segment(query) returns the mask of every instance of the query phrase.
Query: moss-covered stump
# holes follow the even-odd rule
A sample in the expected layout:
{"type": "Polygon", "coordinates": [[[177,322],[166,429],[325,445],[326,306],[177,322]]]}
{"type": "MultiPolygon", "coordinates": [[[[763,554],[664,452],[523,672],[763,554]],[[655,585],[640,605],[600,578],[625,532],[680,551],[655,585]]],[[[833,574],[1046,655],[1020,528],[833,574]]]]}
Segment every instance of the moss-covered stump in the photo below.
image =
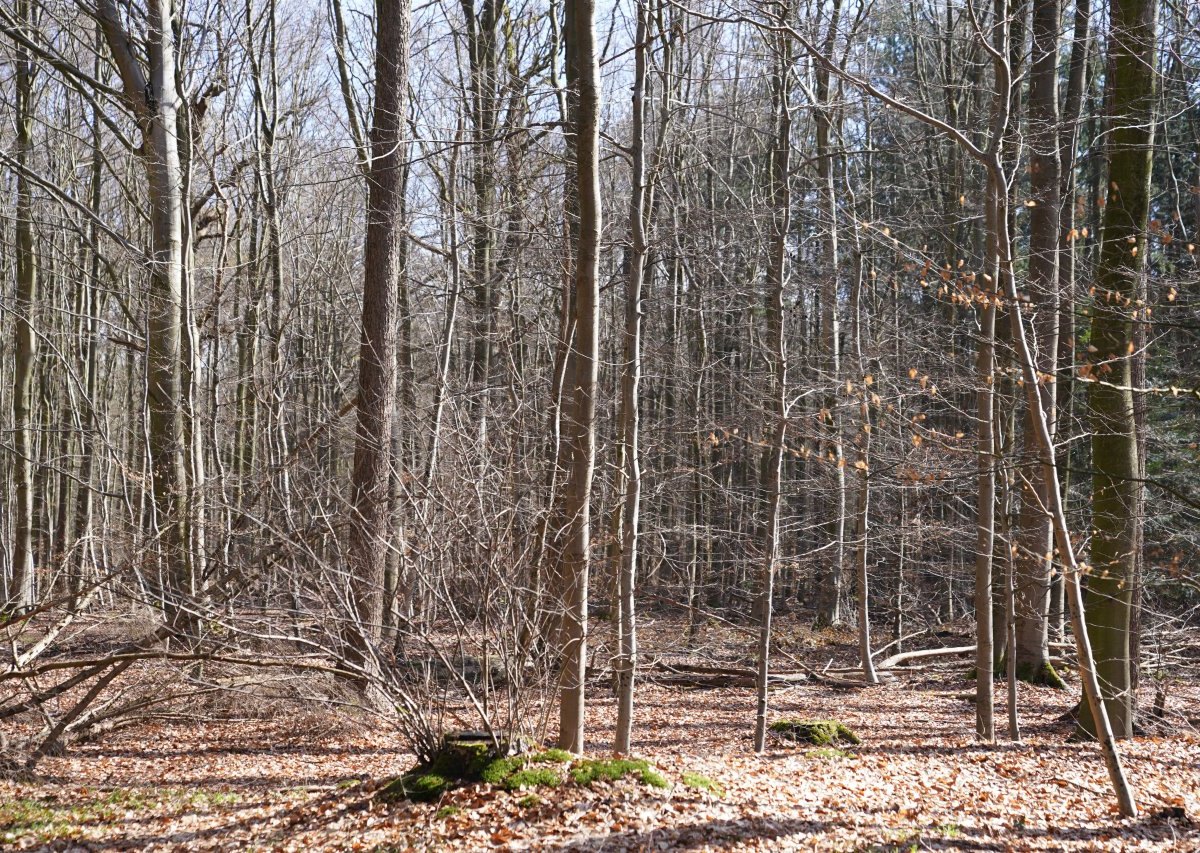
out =
{"type": "Polygon", "coordinates": [[[450,737],[433,759],[413,769],[384,786],[377,796],[386,801],[409,800],[419,802],[434,801],[449,789],[474,782],[481,782],[510,790],[537,787],[554,787],[564,782],[567,765],[573,761],[573,756],[565,751],[554,749],[510,756],[493,748],[489,741],[472,738],[458,739],[450,737]]]}
{"type": "Polygon", "coordinates": [[[839,743],[860,744],[860,739],[853,731],[840,722],[831,720],[809,720],[779,719],[770,726],[771,732],[781,739],[818,746],[830,746],[839,743]]]}
{"type": "Polygon", "coordinates": [[[502,760],[487,740],[448,738],[432,760],[418,766],[389,783],[377,795],[385,801],[411,800],[418,802],[429,802],[437,799],[447,790],[460,784],[479,780],[484,772],[492,763],[502,760]]]}
{"type": "Polygon", "coordinates": [[[440,752],[430,761],[415,768],[389,783],[379,791],[378,798],[388,801],[408,800],[418,802],[432,802],[453,787],[478,782],[512,791],[558,786],[569,780],[581,785],[590,785],[598,781],[614,781],[630,776],[649,786],[662,788],[669,787],[669,782],[644,759],[578,759],[564,750],[550,749],[515,755],[500,754],[485,741],[448,739],[440,752]]]}

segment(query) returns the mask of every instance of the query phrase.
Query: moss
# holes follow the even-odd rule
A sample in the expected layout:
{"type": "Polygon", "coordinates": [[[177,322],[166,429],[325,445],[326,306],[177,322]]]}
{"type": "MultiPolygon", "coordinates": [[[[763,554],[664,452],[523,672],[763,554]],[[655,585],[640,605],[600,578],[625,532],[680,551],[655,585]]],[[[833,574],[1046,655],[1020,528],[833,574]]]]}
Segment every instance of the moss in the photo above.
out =
{"type": "Polygon", "coordinates": [[[451,787],[462,782],[478,780],[495,761],[490,743],[485,741],[467,740],[448,740],[430,762],[419,766],[389,783],[378,793],[379,798],[387,802],[407,799],[418,802],[427,802],[435,800],[451,787]]]}
{"type": "Polygon", "coordinates": [[[439,809],[436,814],[436,818],[444,820],[459,815],[463,813],[463,809],[460,807],[452,805],[448,805],[439,809]]]}
{"type": "Polygon", "coordinates": [[[577,784],[590,785],[597,781],[616,781],[630,775],[635,775],[645,784],[659,788],[669,787],[668,781],[650,766],[649,762],[643,759],[582,759],[571,768],[571,777],[577,784]]]}
{"type": "Polygon", "coordinates": [[[1049,661],[1040,665],[1026,664],[1018,664],[1016,674],[1018,679],[1031,684],[1051,687],[1057,689],[1065,689],[1066,685],[1049,661]]]}
{"type": "Polygon", "coordinates": [[[784,739],[811,744],[815,746],[830,746],[842,742],[858,745],[861,741],[858,736],[850,729],[840,722],[831,720],[818,720],[812,721],[789,719],[779,719],[771,725],[770,730],[776,735],[784,739]]]}
{"type": "Polygon", "coordinates": [[[562,778],[557,771],[549,767],[533,767],[520,770],[513,773],[504,780],[504,787],[510,790],[517,790],[523,788],[548,787],[556,787],[562,782],[562,778]]]}
{"type": "Polygon", "coordinates": [[[379,798],[388,802],[406,799],[416,802],[429,802],[437,799],[453,784],[453,780],[439,774],[421,768],[417,768],[388,783],[380,792],[379,798]]]}
{"type": "Polygon", "coordinates": [[[479,777],[481,781],[494,786],[503,786],[506,779],[521,769],[525,763],[525,758],[521,756],[495,758],[482,769],[479,777]]]}
{"type": "Polygon", "coordinates": [[[517,805],[522,808],[532,808],[541,804],[542,800],[540,796],[532,792],[525,795],[518,800],[517,805]]]}
{"type": "Polygon", "coordinates": [[[53,797],[0,799],[0,848],[7,849],[9,844],[32,839],[45,843],[57,840],[78,838],[85,833],[120,823],[131,813],[156,813],[169,816],[212,806],[237,802],[238,796],[234,793],[199,789],[154,788],[138,789],[117,788],[91,798],[74,801],[63,801],[53,797]]]}
{"type": "Polygon", "coordinates": [[[669,782],[643,759],[586,760],[575,761],[574,756],[562,750],[552,749],[517,756],[496,756],[486,744],[472,741],[467,743],[450,742],[432,761],[417,767],[386,785],[376,796],[385,801],[409,800],[419,802],[434,801],[448,789],[464,783],[477,781],[508,790],[559,786],[565,781],[566,767],[555,767],[550,765],[570,765],[570,777],[577,783],[587,785],[598,780],[614,780],[633,774],[644,784],[661,788],[669,787],[669,782]]]}
{"type": "Polygon", "coordinates": [[[546,763],[550,762],[563,763],[569,763],[575,760],[575,756],[568,751],[556,748],[551,748],[530,756],[529,761],[535,763],[546,763]]]}
{"type": "Polygon", "coordinates": [[[723,796],[724,792],[722,786],[713,780],[701,774],[688,771],[682,774],[682,782],[686,787],[696,790],[711,793],[717,796],[723,796]]]}
{"type": "Polygon", "coordinates": [[[806,757],[817,759],[852,759],[856,757],[853,753],[834,747],[818,747],[807,752],[806,757]]]}

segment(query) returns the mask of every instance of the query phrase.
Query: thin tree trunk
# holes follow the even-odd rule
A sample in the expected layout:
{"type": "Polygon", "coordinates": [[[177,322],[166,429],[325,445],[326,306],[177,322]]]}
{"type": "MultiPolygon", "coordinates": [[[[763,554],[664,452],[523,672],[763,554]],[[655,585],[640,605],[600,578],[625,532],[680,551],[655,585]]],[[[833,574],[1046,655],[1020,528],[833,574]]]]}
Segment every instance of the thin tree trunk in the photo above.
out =
{"type": "Polygon", "coordinates": [[[599,246],[601,227],[599,152],[600,79],[594,32],[595,0],[567,2],[565,31],[567,91],[571,122],[578,218],[574,282],[575,340],[570,352],[571,405],[566,425],[569,432],[570,462],[564,496],[568,528],[563,561],[563,619],[561,639],[563,662],[560,689],[559,746],[576,754],[583,754],[585,743],[585,696],[588,587],[589,582],[591,494],[595,463],[596,438],[595,425],[598,378],[599,300],[599,246]]]}
{"type": "Polygon", "coordinates": [[[637,646],[634,591],[636,581],[641,485],[639,446],[642,312],[641,299],[646,266],[647,240],[645,214],[648,207],[645,160],[645,104],[650,21],[649,0],[639,0],[635,41],[635,69],[632,99],[631,134],[632,166],[630,208],[630,251],[626,284],[624,344],[624,361],[622,375],[621,422],[625,469],[624,480],[623,524],[619,576],[619,608],[617,677],[618,711],[614,750],[619,753],[629,753],[631,743],[637,646]]]}
{"type": "MultiPolygon", "coordinates": [[[[33,203],[32,184],[28,177],[33,151],[33,108],[35,69],[31,55],[23,46],[18,45],[16,67],[16,115],[18,175],[15,233],[17,284],[14,306],[17,320],[14,384],[12,402],[14,437],[15,508],[12,574],[3,610],[23,610],[33,603],[35,566],[33,536],[34,518],[34,469],[32,382],[37,350],[35,315],[38,276],[33,228],[33,203]]],[[[19,0],[17,12],[23,24],[32,26],[32,0],[19,0]]]]}
{"type": "MultiPolygon", "coordinates": [[[[835,132],[829,70],[821,67],[816,72],[815,136],[818,179],[818,203],[822,225],[826,230],[823,240],[822,274],[820,295],[821,323],[820,345],[822,358],[823,384],[832,391],[826,395],[823,414],[825,443],[834,457],[831,472],[834,482],[834,499],[826,529],[827,536],[833,540],[833,562],[818,577],[816,626],[820,627],[841,623],[840,610],[845,570],[846,477],[838,402],[841,382],[839,301],[841,276],[838,242],[838,201],[835,190],[835,161],[832,145],[835,132]]],[[[840,18],[841,1],[833,0],[824,47],[825,56],[832,55],[840,18]]]]}
{"type": "MultiPolygon", "coordinates": [[[[995,661],[992,586],[995,528],[996,446],[994,424],[996,304],[999,298],[991,287],[982,294],[986,300],[981,315],[980,343],[977,358],[978,387],[976,408],[977,428],[977,497],[974,606],[977,626],[976,663],[976,728],[978,737],[989,744],[995,740],[994,706],[994,665],[995,661]]],[[[994,288],[998,275],[998,251],[993,242],[989,250],[988,273],[994,288]]],[[[994,194],[1004,190],[989,181],[988,215],[990,230],[995,233],[991,220],[995,213],[994,194]]]]}
{"type": "Polygon", "coordinates": [[[785,289],[787,277],[787,245],[791,220],[790,172],[792,115],[788,101],[791,60],[790,46],[784,44],[776,47],[778,64],[771,81],[775,113],[775,137],[769,172],[769,194],[772,217],[772,232],[767,274],[766,339],[771,388],[767,413],[772,432],[771,442],[763,454],[763,481],[760,486],[763,499],[763,547],[758,609],[760,619],[758,649],[754,746],[756,752],[763,753],[766,743],[769,677],[775,569],[779,548],[782,467],[786,435],[787,356],[785,330],[785,289]]]}

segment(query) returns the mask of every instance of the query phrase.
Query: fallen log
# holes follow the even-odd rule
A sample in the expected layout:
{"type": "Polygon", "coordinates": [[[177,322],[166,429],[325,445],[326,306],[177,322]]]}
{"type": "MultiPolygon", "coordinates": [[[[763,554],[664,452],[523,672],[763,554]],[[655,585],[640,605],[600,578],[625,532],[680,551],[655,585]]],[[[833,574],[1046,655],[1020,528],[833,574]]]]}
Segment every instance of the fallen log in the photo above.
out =
{"type": "MultiPolygon", "coordinates": [[[[658,683],[673,685],[708,688],[725,687],[743,687],[750,688],[755,686],[757,676],[754,669],[739,667],[720,667],[657,662],[646,668],[647,678],[658,683]]],[[[803,672],[781,672],[770,674],[769,685],[792,684],[809,680],[809,675],[803,672]]]]}
{"type": "Polygon", "coordinates": [[[914,660],[923,660],[932,658],[957,656],[975,653],[976,645],[957,647],[946,647],[898,653],[875,665],[876,669],[890,669],[903,662],[914,660]]]}

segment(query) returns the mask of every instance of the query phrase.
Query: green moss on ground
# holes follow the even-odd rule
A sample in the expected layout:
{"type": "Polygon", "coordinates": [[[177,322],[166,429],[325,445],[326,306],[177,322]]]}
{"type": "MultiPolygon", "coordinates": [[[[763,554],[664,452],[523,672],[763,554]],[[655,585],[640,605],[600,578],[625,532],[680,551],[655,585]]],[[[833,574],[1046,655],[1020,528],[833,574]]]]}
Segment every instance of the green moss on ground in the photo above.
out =
{"type": "Polygon", "coordinates": [[[861,741],[858,736],[844,724],[833,720],[801,720],[784,718],[776,721],[770,726],[770,730],[778,737],[797,742],[807,743],[817,746],[830,746],[842,742],[858,745],[861,741]]]}
{"type": "Polygon", "coordinates": [[[503,786],[509,790],[516,790],[524,788],[551,787],[556,787],[562,783],[562,776],[553,768],[543,766],[523,769],[512,774],[504,781],[503,786]]]}
{"type": "Polygon", "coordinates": [[[406,799],[418,802],[429,802],[437,799],[447,790],[462,782],[478,780],[495,759],[490,744],[484,741],[461,741],[449,740],[432,760],[411,770],[386,785],[378,794],[379,798],[386,801],[394,801],[406,799]]]}
{"type": "Polygon", "coordinates": [[[687,787],[696,790],[711,793],[717,796],[723,796],[724,792],[722,786],[715,781],[701,774],[689,771],[685,771],[682,775],[681,779],[683,784],[687,787]]]}
{"type": "Polygon", "coordinates": [[[384,801],[409,800],[419,802],[434,802],[446,791],[463,784],[479,782],[512,791],[559,786],[569,779],[580,785],[589,785],[597,781],[614,781],[631,775],[651,787],[668,788],[670,783],[644,759],[578,759],[564,750],[552,749],[516,756],[497,756],[485,742],[449,742],[432,761],[417,767],[386,785],[377,796],[384,801]]]}
{"type": "Polygon", "coordinates": [[[418,802],[434,801],[451,788],[477,781],[510,790],[532,787],[553,787],[562,783],[564,776],[553,764],[564,764],[573,760],[573,756],[561,750],[548,750],[526,755],[498,756],[487,742],[450,740],[433,760],[417,767],[386,785],[377,795],[385,801],[410,800],[418,802]]]}
{"type": "Polygon", "coordinates": [[[575,761],[575,756],[568,751],[556,748],[550,748],[541,752],[535,753],[529,757],[530,762],[535,763],[545,763],[549,762],[568,763],[575,761]]]}
{"type": "Polygon", "coordinates": [[[15,798],[0,802],[0,848],[7,849],[6,845],[13,842],[33,840],[43,843],[80,837],[87,829],[120,824],[132,813],[142,814],[151,813],[170,815],[238,802],[238,795],[228,792],[196,789],[147,788],[143,789],[115,789],[96,797],[75,801],[61,801],[54,798],[15,798]]]}
{"type": "Polygon", "coordinates": [[[669,787],[669,782],[644,759],[580,759],[571,769],[571,777],[577,784],[590,785],[597,781],[616,781],[630,775],[635,775],[645,784],[659,788],[669,787]]]}
{"type": "Polygon", "coordinates": [[[807,752],[805,757],[817,759],[852,759],[856,757],[855,754],[835,747],[818,747],[807,752]]]}

